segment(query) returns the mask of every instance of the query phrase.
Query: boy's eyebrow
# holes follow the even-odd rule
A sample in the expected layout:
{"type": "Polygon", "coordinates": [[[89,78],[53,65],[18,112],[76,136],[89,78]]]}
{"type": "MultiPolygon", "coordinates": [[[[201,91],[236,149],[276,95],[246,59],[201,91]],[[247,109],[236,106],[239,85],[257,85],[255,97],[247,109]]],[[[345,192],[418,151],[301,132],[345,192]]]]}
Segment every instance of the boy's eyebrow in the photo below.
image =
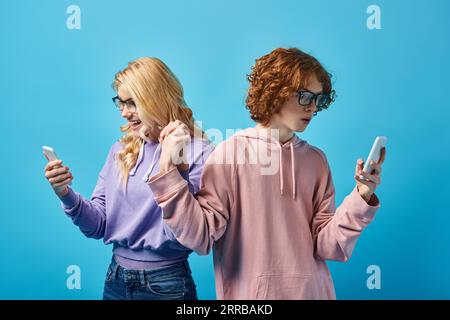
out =
{"type": "Polygon", "coordinates": [[[300,91],[304,90],[302,91],[307,91],[317,95],[318,94],[322,94],[323,92],[323,90],[321,90],[317,92],[313,92],[313,91],[306,88],[301,89],[298,91],[300,91]]]}

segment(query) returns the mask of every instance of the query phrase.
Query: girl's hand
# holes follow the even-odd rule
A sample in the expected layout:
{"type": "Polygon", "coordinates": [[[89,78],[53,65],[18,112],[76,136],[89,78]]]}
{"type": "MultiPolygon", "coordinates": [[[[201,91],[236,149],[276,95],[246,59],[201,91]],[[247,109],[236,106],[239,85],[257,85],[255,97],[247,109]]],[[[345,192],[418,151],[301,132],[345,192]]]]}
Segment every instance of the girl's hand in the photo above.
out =
{"type": "Polygon", "coordinates": [[[183,150],[190,140],[191,138],[189,129],[185,124],[178,120],[172,121],[160,132],[159,142],[161,143],[162,148],[160,160],[160,173],[165,173],[175,166],[177,166],[179,170],[184,171],[189,170],[189,165],[186,158],[186,154],[183,150]]]}
{"type": "Polygon", "coordinates": [[[385,159],[386,153],[386,149],[385,147],[381,149],[381,153],[379,161],[376,163],[372,161],[370,164],[373,169],[371,173],[364,173],[363,171],[364,163],[363,159],[358,159],[355,171],[355,178],[357,185],[357,189],[363,199],[368,203],[369,203],[376,188],[381,182],[381,173],[382,169],[381,166],[385,159]],[[360,174],[370,181],[359,178],[360,174]]]}
{"type": "Polygon", "coordinates": [[[67,194],[68,190],[68,185],[72,182],[73,178],[68,166],[62,166],[62,160],[56,160],[48,163],[45,167],[45,176],[58,196],[61,197],[67,194]]]}

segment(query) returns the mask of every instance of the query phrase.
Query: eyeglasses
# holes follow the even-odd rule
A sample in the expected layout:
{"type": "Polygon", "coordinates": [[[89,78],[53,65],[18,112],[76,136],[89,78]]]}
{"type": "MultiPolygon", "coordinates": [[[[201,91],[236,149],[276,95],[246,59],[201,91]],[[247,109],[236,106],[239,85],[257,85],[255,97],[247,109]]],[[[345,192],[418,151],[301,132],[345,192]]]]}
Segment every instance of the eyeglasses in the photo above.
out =
{"type": "Polygon", "coordinates": [[[325,93],[321,93],[315,94],[314,93],[307,90],[300,90],[298,93],[298,104],[305,107],[310,105],[314,99],[317,110],[314,114],[315,115],[319,112],[323,110],[328,108],[331,103],[335,100],[336,96],[335,92],[333,89],[329,94],[325,93]]]}
{"type": "Polygon", "coordinates": [[[130,112],[135,112],[136,110],[136,105],[132,99],[129,99],[125,101],[121,100],[118,96],[116,96],[112,98],[112,99],[117,108],[121,111],[123,111],[125,105],[130,112]]]}

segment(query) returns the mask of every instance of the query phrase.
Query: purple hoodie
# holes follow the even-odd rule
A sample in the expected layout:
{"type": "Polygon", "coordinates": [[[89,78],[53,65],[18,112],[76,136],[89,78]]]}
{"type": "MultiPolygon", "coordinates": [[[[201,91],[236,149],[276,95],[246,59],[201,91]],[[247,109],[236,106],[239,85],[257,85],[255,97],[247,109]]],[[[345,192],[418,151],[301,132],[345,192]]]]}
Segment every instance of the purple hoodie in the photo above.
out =
{"type": "MultiPolygon", "coordinates": [[[[90,200],[86,199],[76,192],[69,188],[68,194],[61,198],[63,208],[65,212],[87,237],[98,239],[102,238],[105,244],[113,243],[113,250],[116,260],[124,261],[129,265],[136,265],[142,262],[147,268],[170,264],[187,258],[192,251],[180,244],[162,218],[162,210],[155,201],[152,191],[146,183],[148,177],[159,172],[159,159],[161,151],[160,144],[155,142],[145,142],[141,147],[136,165],[130,172],[126,192],[120,181],[120,172],[115,159],[122,146],[121,142],[117,142],[111,147],[106,161],[99,175],[96,186],[90,200]]],[[[190,165],[189,171],[180,172],[182,176],[188,183],[190,192],[194,194],[199,190],[200,178],[204,163],[213,149],[213,145],[209,141],[193,138],[187,151],[190,165]]]]}

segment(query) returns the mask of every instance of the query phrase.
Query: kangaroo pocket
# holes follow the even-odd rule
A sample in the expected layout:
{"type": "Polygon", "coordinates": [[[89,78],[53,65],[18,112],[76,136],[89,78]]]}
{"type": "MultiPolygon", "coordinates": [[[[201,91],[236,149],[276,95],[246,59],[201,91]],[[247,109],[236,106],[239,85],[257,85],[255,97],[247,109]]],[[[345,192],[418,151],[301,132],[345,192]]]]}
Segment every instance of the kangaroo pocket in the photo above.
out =
{"type": "Polygon", "coordinates": [[[297,273],[293,274],[262,274],[257,277],[256,300],[288,300],[311,299],[320,299],[317,284],[314,277],[309,274],[300,274],[297,273]]]}

